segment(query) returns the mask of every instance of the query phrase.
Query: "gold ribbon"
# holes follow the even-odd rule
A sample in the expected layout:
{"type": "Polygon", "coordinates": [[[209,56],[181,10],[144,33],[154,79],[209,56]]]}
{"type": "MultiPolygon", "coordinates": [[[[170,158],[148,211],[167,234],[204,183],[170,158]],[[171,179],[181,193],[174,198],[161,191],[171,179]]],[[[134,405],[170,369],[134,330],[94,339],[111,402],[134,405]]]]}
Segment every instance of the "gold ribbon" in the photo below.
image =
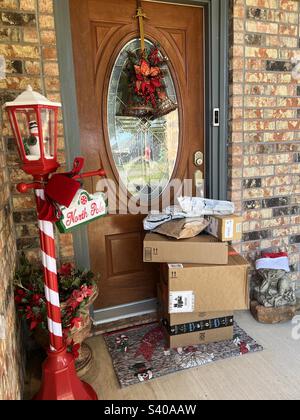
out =
{"type": "Polygon", "coordinates": [[[144,21],[147,17],[143,10],[141,2],[141,0],[137,0],[137,13],[135,16],[135,18],[137,18],[139,22],[139,27],[141,42],[141,50],[142,54],[144,53],[145,49],[145,38],[144,21]]]}

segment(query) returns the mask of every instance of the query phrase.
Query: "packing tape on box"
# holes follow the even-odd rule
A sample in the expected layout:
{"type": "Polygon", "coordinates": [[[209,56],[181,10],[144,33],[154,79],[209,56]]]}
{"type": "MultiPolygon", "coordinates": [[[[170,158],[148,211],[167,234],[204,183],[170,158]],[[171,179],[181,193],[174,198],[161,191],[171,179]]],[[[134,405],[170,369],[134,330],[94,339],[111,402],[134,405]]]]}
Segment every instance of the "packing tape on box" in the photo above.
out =
{"type": "Polygon", "coordinates": [[[167,330],[168,334],[171,336],[181,335],[186,334],[211,330],[214,330],[233,326],[234,322],[234,316],[226,317],[208,320],[190,323],[174,326],[170,326],[167,320],[163,320],[163,324],[167,330]]]}

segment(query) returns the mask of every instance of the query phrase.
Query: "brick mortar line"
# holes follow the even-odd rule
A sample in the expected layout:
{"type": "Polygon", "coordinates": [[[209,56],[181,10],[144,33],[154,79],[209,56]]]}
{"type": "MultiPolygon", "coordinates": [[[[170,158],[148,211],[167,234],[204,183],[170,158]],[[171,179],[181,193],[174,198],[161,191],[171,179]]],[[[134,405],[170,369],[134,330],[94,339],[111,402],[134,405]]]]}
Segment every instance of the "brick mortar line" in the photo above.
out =
{"type": "MultiPolygon", "coordinates": [[[[49,12],[45,12],[39,11],[39,7],[34,10],[24,10],[19,8],[15,9],[11,9],[3,8],[0,7],[0,13],[12,13],[30,15],[35,15],[38,9],[40,15],[51,17],[53,17],[53,13],[49,12]]],[[[8,26],[15,26],[13,25],[9,25],[8,23],[8,26]]]]}
{"type": "MultiPolygon", "coordinates": [[[[252,8],[263,9],[269,11],[269,10],[271,11],[284,12],[288,13],[295,14],[299,13],[299,4],[298,7],[298,11],[296,11],[284,9],[279,6],[276,8],[272,8],[264,6],[260,6],[248,5],[246,3],[245,7],[248,8],[252,8]]],[[[297,0],[292,0],[295,1],[299,1],[297,0]]],[[[252,19],[250,20],[255,20],[253,19],[252,19]]],[[[248,17],[247,19],[249,19],[248,17]]]]}
{"type": "MultiPolygon", "coordinates": [[[[291,28],[295,28],[299,25],[296,23],[281,22],[267,21],[251,21],[250,19],[246,19],[246,23],[251,22],[252,22],[260,24],[266,24],[277,25],[279,30],[281,26],[287,26],[288,28],[293,27],[291,28]]],[[[253,33],[268,36],[283,36],[291,38],[295,38],[297,36],[292,35],[282,34],[280,32],[276,33],[270,32],[272,33],[266,32],[268,33],[264,32],[257,31],[259,32],[254,32],[248,29],[247,28],[245,34],[251,34],[253,33]]],[[[295,13],[295,15],[297,14],[298,16],[298,13],[295,13]]]]}
{"type": "MultiPolygon", "coordinates": [[[[0,45],[8,46],[27,47],[37,48],[40,44],[36,42],[29,42],[23,41],[19,42],[15,41],[7,41],[3,40],[2,42],[0,39],[0,45]]],[[[26,58],[20,57],[16,57],[15,59],[13,58],[6,58],[9,60],[26,60],[26,58]]],[[[31,61],[39,61],[39,58],[31,58],[31,61]]],[[[47,46],[53,45],[51,44],[47,44],[47,46]]],[[[48,61],[53,62],[52,60],[48,60],[48,61]]]]}
{"type": "MultiPolygon", "coordinates": [[[[244,35],[259,35],[274,36],[278,36],[278,37],[282,36],[289,37],[295,39],[297,38],[297,35],[284,35],[279,33],[274,33],[258,32],[254,32],[247,30],[246,29],[244,35]]],[[[240,44],[234,44],[237,46],[242,45],[240,44]]],[[[294,25],[295,27],[299,25],[294,25]]],[[[247,47],[249,46],[247,43],[247,47]]],[[[242,33],[244,32],[239,32],[242,33]]]]}
{"type": "MultiPolygon", "coordinates": [[[[11,13],[27,15],[34,15],[35,13],[36,12],[32,10],[30,11],[26,11],[19,9],[20,8],[14,9],[0,8],[0,13],[11,13]]],[[[16,26],[18,25],[14,25],[6,24],[8,25],[2,24],[5,26],[16,26]]]]}

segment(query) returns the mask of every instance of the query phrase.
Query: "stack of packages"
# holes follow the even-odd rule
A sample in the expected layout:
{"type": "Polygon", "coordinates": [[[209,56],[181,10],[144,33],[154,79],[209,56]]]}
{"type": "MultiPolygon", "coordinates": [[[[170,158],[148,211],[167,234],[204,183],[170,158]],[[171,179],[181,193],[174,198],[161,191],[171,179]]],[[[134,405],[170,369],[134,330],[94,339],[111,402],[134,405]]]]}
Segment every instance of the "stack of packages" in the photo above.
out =
{"type": "Polygon", "coordinates": [[[150,214],[144,222],[145,229],[152,232],[147,233],[144,242],[144,262],[160,264],[160,281],[158,285],[159,315],[162,322],[169,347],[176,348],[222,341],[233,339],[234,311],[249,309],[248,262],[229,246],[228,241],[240,241],[242,233],[242,219],[233,214],[234,210],[232,203],[192,198],[182,198],[180,209],[168,209],[162,214],[150,214]]]}

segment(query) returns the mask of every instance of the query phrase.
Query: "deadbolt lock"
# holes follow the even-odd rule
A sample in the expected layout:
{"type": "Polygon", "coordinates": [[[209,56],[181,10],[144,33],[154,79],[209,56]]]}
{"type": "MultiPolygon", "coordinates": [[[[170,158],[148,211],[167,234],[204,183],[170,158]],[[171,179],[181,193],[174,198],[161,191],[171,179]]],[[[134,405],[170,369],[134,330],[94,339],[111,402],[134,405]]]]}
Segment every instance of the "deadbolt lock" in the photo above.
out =
{"type": "Polygon", "coordinates": [[[197,151],[194,156],[194,162],[195,166],[200,167],[203,165],[204,156],[202,152],[201,151],[197,151]]]}

